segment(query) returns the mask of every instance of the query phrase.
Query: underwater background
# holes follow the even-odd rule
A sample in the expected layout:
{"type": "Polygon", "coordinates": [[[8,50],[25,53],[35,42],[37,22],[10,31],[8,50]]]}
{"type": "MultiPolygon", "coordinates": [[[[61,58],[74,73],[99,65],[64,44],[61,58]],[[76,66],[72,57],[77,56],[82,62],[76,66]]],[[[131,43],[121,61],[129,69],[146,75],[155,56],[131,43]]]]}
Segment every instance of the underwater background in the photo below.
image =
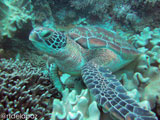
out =
{"type": "Polygon", "coordinates": [[[100,109],[95,101],[91,99],[91,96],[87,88],[83,85],[82,80],[75,80],[75,84],[79,85],[65,85],[65,81],[70,75],[57,70],[58,75],[60,76],[60,80],[64,83],[64,88],[60,92],[53,82],[57,79],[52,73],[50,66],[54,61],[53,57],[43,53],[35,48],[29,40],[29,36],[32,29],[41,26],[50,28],[65,32],[77,26],[101,26],[110,31],[114,31],[117,33],[130,43],[136,48],[143,53],[133,62],[115,73],[117,77],[127,90],[129,96],[135,99],[139,104],[139,105],[148,110],[152,110],[160,120],[160,0],[0,0],[0,116],[0,120],[7,119],[8,116],[2,119],[2,114],[9,115],[21,114],[32,116],[27,119],[50,120],[68,120],[72,117],[76,120],[112,120],[113,118],[108,114],[103,113],[102,109],[100,109]]]}

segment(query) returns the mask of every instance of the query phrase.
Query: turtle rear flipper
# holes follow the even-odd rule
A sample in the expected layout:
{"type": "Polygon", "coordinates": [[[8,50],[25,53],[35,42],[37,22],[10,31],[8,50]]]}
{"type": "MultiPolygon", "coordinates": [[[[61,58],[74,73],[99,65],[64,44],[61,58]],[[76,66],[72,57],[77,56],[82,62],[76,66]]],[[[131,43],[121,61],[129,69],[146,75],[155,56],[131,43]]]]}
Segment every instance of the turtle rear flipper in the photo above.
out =
{"type": "Polygon", "coordinates": [[[93,63],[94,62],[88,62],[82,69],[82,77],[84,81],[84,82],[90,91],[94,96],[99,105],[106,111],[108,111],[116,118],[123,120],[158,120],[156,116],[150,111],[144,109],[139,106],[134,99],[130,98],[127,94],[126,90],[125,89],[121,84],[117,78],[113,75],[112,74],[109,69],[105,68],[93,63]]]}

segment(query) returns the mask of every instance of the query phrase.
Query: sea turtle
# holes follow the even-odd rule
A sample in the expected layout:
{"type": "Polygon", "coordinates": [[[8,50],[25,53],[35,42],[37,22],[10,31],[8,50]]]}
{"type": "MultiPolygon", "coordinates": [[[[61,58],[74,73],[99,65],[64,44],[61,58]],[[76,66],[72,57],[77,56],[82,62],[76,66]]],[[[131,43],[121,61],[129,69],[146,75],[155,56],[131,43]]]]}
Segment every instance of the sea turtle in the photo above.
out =
{"type": "Polygon", "coordinates": [[[135,100],[134,100],[128,96],[125,89],[116,77],[111,73],[118,70],[135,59],[140,53],[130,44],[120,37],[114,32],[109,31],[101,27],[97,26],[82,26],[80,27],[76,27],[72,29],[67,32],[59,32],[55,30],[48,28],[42,27],[38,27],[32,30],[29,37],[35,47],[44,52],[47,53],[55,58],[55,62],[58,67],[62,72],[67,73],[73,76],[78,76],[82,75],[83,80],[85,84],[90,91],[90,92],[94,97],[98,104],[102,107],[104,112],[109,111],[116,119],[123,120],[157,120],[157,117],[151,111],[145,110],[138,105],[135,100]]]}

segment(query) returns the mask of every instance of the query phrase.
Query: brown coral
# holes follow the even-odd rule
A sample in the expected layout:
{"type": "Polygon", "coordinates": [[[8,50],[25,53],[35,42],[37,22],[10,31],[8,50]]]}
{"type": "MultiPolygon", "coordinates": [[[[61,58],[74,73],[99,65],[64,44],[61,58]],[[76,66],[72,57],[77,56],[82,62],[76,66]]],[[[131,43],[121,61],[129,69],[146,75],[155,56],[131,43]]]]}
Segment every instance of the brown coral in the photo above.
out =
{"type": "Polygon", "coordinates": [[[11,114],[27,114],[25,115],[34,114],[37,118],[38,119],[48,119],[50,118],[50,114],[52,110],[52,102],[55,97],[59,98],[59,94],[52,84],[47,76],[43,74],[39,68],[32,67],[30,63],[22,62],[18,61],[20,60],[15,60],[15,61],[11,59],[9,60],[4,59],[0,59],[0,109],[0,113],[11,114]]]}

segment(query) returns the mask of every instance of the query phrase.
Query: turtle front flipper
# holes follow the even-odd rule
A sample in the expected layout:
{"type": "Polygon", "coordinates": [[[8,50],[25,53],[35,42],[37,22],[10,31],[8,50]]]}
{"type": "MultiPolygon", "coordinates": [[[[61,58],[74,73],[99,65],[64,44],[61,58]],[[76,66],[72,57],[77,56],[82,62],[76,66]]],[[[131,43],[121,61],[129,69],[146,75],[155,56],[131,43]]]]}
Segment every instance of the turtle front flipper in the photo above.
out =
{"type": "Polygon", "coordinates": [[[84,82],[90,91],[94,96],[99,105],[106,111],[108,111],[116,118],[123,120],[158,120],[156,116],[150,111],[144,109],[139,106],[134,99],[130,98],[127,94],[127,93],[125,89],[116,77],[113,75],[112,74],[109,69],[105,68],[91,62],[88,62],[82,69],[82,77],[84,81],[84,82]]]}

